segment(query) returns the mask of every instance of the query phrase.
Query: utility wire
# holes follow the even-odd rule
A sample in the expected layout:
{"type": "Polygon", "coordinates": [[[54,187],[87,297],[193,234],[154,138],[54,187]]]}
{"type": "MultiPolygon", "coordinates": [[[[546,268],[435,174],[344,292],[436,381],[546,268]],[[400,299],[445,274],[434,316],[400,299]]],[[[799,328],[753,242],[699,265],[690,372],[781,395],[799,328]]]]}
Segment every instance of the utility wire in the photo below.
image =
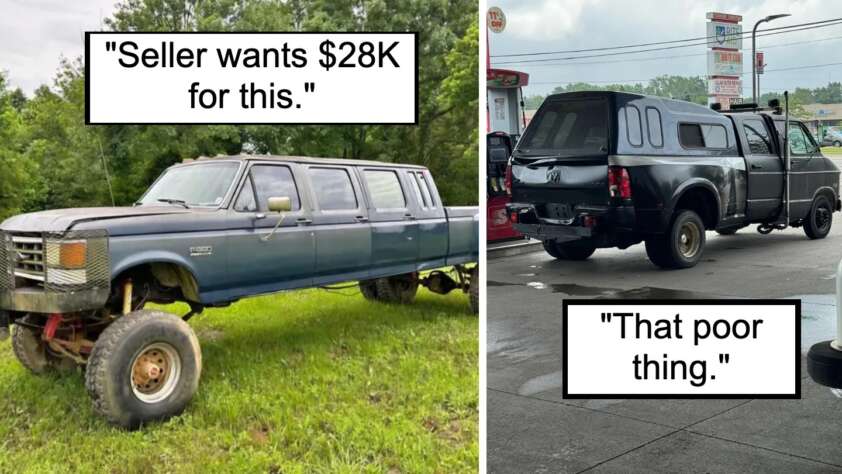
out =
{"type": "MultiPolygon", "coordinates": [[[[607,60],[601,61],[574,62],[552,63],[545,63],[526,66],[535,68],[540,67],[550,67],[588,65],[609,64],[648,61],[658,60],[675,59],[690,57],[706,56],[709,53],[705,52],[703,53],[698,53],[664,56],[656,56],[632,59],[607,60]]],[[[782,47],[786,47],[799,45],[838,40],[842,39],[842,36],[837,36],[819,39],[769,45],[762,48],[764,50],[782,47]]]]}
{"type": "MultiPolygon", "coordinates": [[[[685,42],[703,40],[716,39],[716,35],[675,40],[627,45],[605,47],[584,49],[523,53],[516,53],[493,55],[490,57],[505,57],[534,56],[554,54],[562,54],[601,51],[620,49],[626,49],[659,45],[680,43],[685,42]]],[[[838,18],[784,26],[759,30],[757,32],[766,32],[786,29],[804,26],[817,25],[842,20],[842,17],[838,18]]],[[[739,34],[726,35],[730,37],[744,37],[752,33],[747,31],[739,34]]]]}
{"type": "MultiPolygon", "coordinates": [[[[601,83],[611,84],[632,83],[637,83],[648,82],[661,76],[655,76],[657,77],[646,79],[625,79],[605,81],[605,80],[590,81],[586,80],[564,81],[536,82],[531,82],[530,85],[548,85],[582,83],[598,84],[601,83]]],[[[809,65],[805,65],[771,69],[765,69],[765,72],[775,72],[818,68],[842,65],[842,62],[835,62],[833,63],[828,63],[809,65]]],[[[694,74],[689,76],[681,76],[684,77],[705,77],[707,74],[694,74]]],[[[733,75],[745,75],[751,73],[745,72],[733,75]]]]}
{"type": "MultiPolygon", "coordinates": [[[[630,51],[606,53],[591,55],[561,57],[540,59],[520,60],[499,62],[492,64],[495,66],[516,64],[543,63],[551,61],[570,60],[601,57],[635,54],[646,52],[670,50],[703,45],[708,45],[708,42],[695,43],[680,45],[630,51]]],[[[758,34],[758,37],[775,35],[795,32],[842,24],[842,20],[836,20],[836,22],[783,31],[770,32],[762,35],[758,34]]]]}

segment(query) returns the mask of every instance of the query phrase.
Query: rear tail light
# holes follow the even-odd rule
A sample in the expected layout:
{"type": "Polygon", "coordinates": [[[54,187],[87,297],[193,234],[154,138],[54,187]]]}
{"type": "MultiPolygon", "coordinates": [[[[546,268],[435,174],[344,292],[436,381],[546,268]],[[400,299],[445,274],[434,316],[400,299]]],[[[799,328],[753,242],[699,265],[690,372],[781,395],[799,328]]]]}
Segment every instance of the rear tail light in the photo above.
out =
{"type": "Polygon", "coordinates": [[[583,222],[583,226],[587,228],[591,228],[595,227],[597,222],[596,217],[588,215],[584,216],[582,222],[583,222]]]}
{"type": "Polygon", "coordinates": [[[516,211],[512,211],[509,216],[509,219],[510,223],[514,224],[518,223],[518,212],[516,211]]]}
{"type": "Polygon", "coordinates": [[[609,193],[612,198],[631,199],[632,195],[630,179],[627,169],[619,166],[610,166],[608,169],[608,175],[609,193]]]}
{"type": "Polygon", "coordinates": [[[510,163],[509,163],[506,168],[505,173],[505,180],[504,182],[507,194],[510,195],[512,194],[512,167],[510,163]]]}

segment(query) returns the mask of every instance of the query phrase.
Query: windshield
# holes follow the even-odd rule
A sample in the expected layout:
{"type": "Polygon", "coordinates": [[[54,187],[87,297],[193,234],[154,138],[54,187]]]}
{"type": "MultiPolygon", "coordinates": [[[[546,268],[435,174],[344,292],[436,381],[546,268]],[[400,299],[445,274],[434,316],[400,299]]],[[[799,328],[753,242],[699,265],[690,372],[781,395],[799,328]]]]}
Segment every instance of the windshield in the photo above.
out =
{"type": "Polygon", "coordinates": [[[138,203],[142,205],[158,205],[163,202],[176,203],[181,203],[188,206],[217,206],[221,205],[239,168],[239,162],[223,162],[221,163],[209,163],[172,168],[166,171],[152,186],[138,203]]]}
{"type": "Polygon", "coordinates": [[[605,154],[608,150],[608,104],[606,99],[580,99],[578,100],[559,100],[545,103],[529,125],[517,148],[518,154],[523,156],[558,155],[563,156],[605,154]]]}

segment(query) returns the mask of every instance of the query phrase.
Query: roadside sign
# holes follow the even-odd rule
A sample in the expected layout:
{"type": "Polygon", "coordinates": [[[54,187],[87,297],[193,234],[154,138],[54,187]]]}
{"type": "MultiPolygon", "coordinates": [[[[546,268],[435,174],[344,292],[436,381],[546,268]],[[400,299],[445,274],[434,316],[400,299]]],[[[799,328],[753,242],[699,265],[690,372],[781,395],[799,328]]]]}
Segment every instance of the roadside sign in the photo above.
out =
{"type": "Polygon", "coordinates": [[[710,78],[708,81],[708,94],[714,96],[741,96],[742,92],[742,82],[740,79],[726,78],[710,78]]]}
{"type": "Polygon", "coordinates": [[[740,51],[708,50],[708,74],[712,76],[738,76],[742,74],[742,61],[743,57],[740,51]]]}
{"type": "Polygon", "coordinates": [[[764,62],[764,53],[762,52],[756,52],[755,62],[757,75],[758,74],[763,74],[764,70],[765,63],[764,62]]]}
{"type": "Polygon", "coordinates": [[[712,21],[707,23],[707,27],[708,47],[730,49],[734,49],[738,50],[742,48],[742,27],[740,24],[712,21]]]}
{"type": "Polygon", "coordinates": [[[498,7],[489,7],[487,14],[487,23],[488,27],[492,32],[496,33],[500,33],[505,30],[506,22],[506,18],[502,10],[498,7]]]}

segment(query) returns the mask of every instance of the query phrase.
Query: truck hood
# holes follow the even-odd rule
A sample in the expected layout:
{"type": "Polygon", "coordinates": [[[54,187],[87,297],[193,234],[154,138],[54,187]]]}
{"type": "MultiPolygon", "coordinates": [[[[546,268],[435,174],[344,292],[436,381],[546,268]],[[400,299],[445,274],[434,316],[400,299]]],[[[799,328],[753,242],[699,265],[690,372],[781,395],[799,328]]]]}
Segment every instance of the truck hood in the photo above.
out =
{"type": "Polygon", "coordinates": [[[116,207],[82,208],[60,209],[30,213],[18,215],[5,220],[0,226],[0,230],[16,232],[62,232],[68,230],[81,223],[114,219],[171,214],[188,214],[190,210],[173,206],[138,206],[136,207],[116,207]]]}

